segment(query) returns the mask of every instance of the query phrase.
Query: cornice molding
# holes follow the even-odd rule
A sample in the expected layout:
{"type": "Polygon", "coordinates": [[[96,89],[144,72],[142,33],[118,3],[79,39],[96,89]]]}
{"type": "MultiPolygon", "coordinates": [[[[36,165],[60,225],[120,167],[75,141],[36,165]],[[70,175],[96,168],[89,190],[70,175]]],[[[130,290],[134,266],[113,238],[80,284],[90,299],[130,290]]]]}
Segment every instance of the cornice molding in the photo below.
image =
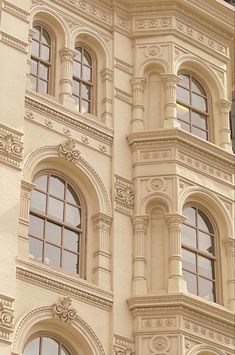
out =
{"type": "Polygon", "coordinates": [[[86,281],[73,276],[67,275],[48,267],[42,264],[32,261],[17,258],[17,278],[21,280],[50,290],[54,290],[56,293],[60,293],[75,297],[96,307],[109,311],[111,310],[113,303],[113,297],[112,293],[101,289],[95,286],[90,284],[86,281]]]}
{"type": "MultiPolygon", "coordinates": [[[[25,105],[28,109],[37,111],[50,118],[51,123],[49,128],[53,128],[53,124],[52,119],[58,122],[80,131],[86,135],[94,138],[106,144],[111,145],[113,140],[113,136],[112,131],[108,129],[94,120],[92,120],[87,117],[85,117],[86,120],[91,122],[91,126],[86,123],[82,121],[85,119],[78,114],[75,115],[71,112],[67,110],[61,105],[57,102],[53,102],[53,101],[46,98],[42,98],[38,95],[33,93],[27,93],[27,95],[25,98],[25,105]]],[[[30,118],[28,114],[24,117],[27,119],[33,120],[33,112],[30,118]]],[[[49,124],[49,120],[47,124],[49,124]]]]}
{"type": "Polygon", "coordinates": [[[201,300],[191,296],[184,294],[167,294],[162,296],[154,296],[132,297],[127,300],[128,307],[134,317],[141,315],[152,314],[156,311],[158,313],[166,311],[168,315],[170,310],[175,311],[173,310],[181,311],[182,315],[184,314],[191,315],[193,314],[199,318],[204,319],[214,325],[217,323],[220,327],[227,326],[233,333],[234,317],[233,312],[229,311],[224,307],[217,304],[214,304],[206,300],[201,300]]]}

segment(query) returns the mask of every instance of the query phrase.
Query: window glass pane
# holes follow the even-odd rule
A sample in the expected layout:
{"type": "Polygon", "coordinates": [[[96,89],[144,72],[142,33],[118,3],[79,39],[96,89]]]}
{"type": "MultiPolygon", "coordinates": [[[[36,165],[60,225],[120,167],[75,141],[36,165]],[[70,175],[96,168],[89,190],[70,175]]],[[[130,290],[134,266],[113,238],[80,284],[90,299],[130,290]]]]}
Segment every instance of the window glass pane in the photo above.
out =
{"type": "Polygon", "coordinates": [[[72,206],[68,204],[66,204],[66,222],[68,222],[70,224],[79,228],[81,226],[81,222],[80,209],[72,206]]]}
{"type": "Polygon", "coordinates": [[[44,45],[41,45],[41,49],[40,56],[43,60],[48,61],[50,60],[50,48],[44,45]]]}
{"type": "Polygon", "coordinates": [[[60,259],[61,249],[49,244],[45,244],[44,259],[44,263],[49,265],[52,266],[59,267],[60,265],[60,259]]]}
{"type": "Polygon", "coordinates": [[[198,246],[201,251],[207,252],[212,254],[213,256],[214,254],[214,238],[210,235],[200,232],[198,234],[198,240],[199,246],[198,246]]]}
{"type": "Polygon", "coordinates": [[[184,270],[183,271],[183,279],[186,281],[187,285],[188,292],[193,294],[197,294],[197,282],[196,275],[193,274],[184,270]]]}
{"type": "Polygon", "coordinates": [[[32,42],[31,49],[31,55],[35,57],[39,57],[39,42],[37,42],[33,40],[32,42]]]}
{"type": "Polygon", "coordinates": [[[188,132],[190,132],[190,125],[182,121],[180,121],[180,127],[184,130],[188,132]]]}
{"type": "Polygon", "coordinates": [[[82,107],[81,111],[82,113],[89,112],[90,112],[90,103],[84,100],[82,100],[82,107]]]}
{"type": "Polygon", "coordinates": [[[39,77],[45,80],[48,80],[49,68],[48,66],[41,63],[40,62],[39,71],[39,77]]]}
{"type": "Polygon", "coordinates": [[[200,210],[198,210],[198,214],[197,218],[198,224],[198,228],[209,233],[214,234],[213,228],[211,223],[206,215],[200,210]]]}
{"type": "Polygon", "coordinates": [[[35,182],[36,186],[36,188],[45,192],[47,191],[47,180],[48,176],[47,175],[43,175],[43,176],[38,177],[35,182]]]}
{"type": "Polygon", "coordinates": [[[196,135],[196,136],[201,138],[205,140],[209,139],[208,138],[208,136],[207,132],[202,130],[195,127],[192,127],[192,131],[191,129],[192,134],[196,135]]]}
{"type": "Polygon", "coordinates": [[[49,192],[49,193],[59,198],[64,199],[65,185],[65,184],[64,180],[59,178],[60,177],[52,176],[50,177],[49,192]]]}
{"type": "Polygon", "coordinates": [[[183,268],[189,271],[196,272],[196,257],[195,253],[194,253],[183,248],[182,251],[182,260],[183,268]]]}
{"type": "Polygon", "coordinates": [[[199,281],[198,279],[199,285],[198,284],[199,290],[199,296],[203,297],[204,298],[214,302],[215,300],[215,286],[214,282],[199,277],[199,281]]]}
{"type": "Polygon", "coordinates": [[[192,207],[187,207],[183,209],[183,215],[188,218],[187,219],[186,223],[192,225],[192,226],[196,226],[196,209],[192,207]]]}
{"type": "Polygon", "coordinates": [[[180,85],[185,87],[188,88],[189,88],[189,75],[183,74],[181,75],[180,76],[180,80],[181,78],[180,85]]]}
{"type": "Polygon", "coordinates": [[[38,92],[43,93],[47,93],[48,91],[48,83],[42,80],[39,80],[38,83],[38,92]]]}
{"type": "Polygon", "coordinates": [[[34,209],[41,211],[45,213],[46,207],[46,196],[45,194],[35,190],[33,190],[31,194],[31,207],[34,209]]]}
{"type": "Polygon", "coordinates": [[[77,273],[78,269],[78,260],[79,260],[77,255],[75,254],[69,253],[71,252],[64,251],[63,254],[63,268],[72,272],[77,273]]]}
{"type": "Polygon", "coordinates": [[[80,94],[80,82],[76,80],[73,80],[73,82],[72,86],[73,86],[72,90],[74,95],[79,96],[80,94]]]}
{"type": "Polygon", "coordinates": [[[37,75],[38,66],[38,62],[32,59],[31,62],[30,73],[34,75],[37,75]]]}
{"type": "Polygon", "coordinates": [[[191,88],[193,92],[206,96],[205,92],[202,86],[193,78],[192,79],[191,84],[191,88]]]}
{"type": "Polygon", "coordinates": [[[40,35],[40,27],[39,26],[35,26],[33,29],[33,39],[37,40],[38,41],[39,41],[40,35]]]}
{"type": "Polygon", "coordinates": [[[192,124],[198,127],[199,128],[206,130],[207,128],[207,117],[196,112],[192,111],[191,114],[191,120],[192,124]]]}
{"type": "Polygon", "coordinates": [[[83,63],[90,66],[92,65],[92,62],[90,54],[84,49],[84,52],[83,63]]]}
{"type": "Polygon", "coordinates": [[[81,78],[81,64],[75,61],[74,60],[73,67],[73,75],[77,77],[81,78]]]}
{"type": "Polygon", "coordinates": [[[63,242],[63,247],[69,250],[74,252],[78,252],[79,250],[79,233],[77,233],[73,231],[66,229],[64,229],[63,242]]]}
{"type": "Polygon", "coordinates": [[[190,92],[187,90],[181,87],[177,86],[177,100],[178,100],[185,103],[189,105],[190,103],[190,92]]]}
{"type": "Polygon", "coordinates": [[[88,66],[83,66],[83,79],[87,81],[91,81],[91,68],[87,67],[88,66]]]}
{"type": "Polygon", "coordinates": [[[30,342],[25,348],[23,354],[24,355],[39,355],[39,344],[40,338],[36,338],[31,341],[30,342]]]}
{"type": "Polygon", "coordinates": [[[213,279],[214,279],[214,261],[209,259],[209,258],[204,257],[199,255],[198,258],[198,273],[203,276],[213,279]]]}
{"type": "Polygon", "coordinates": [[[177,117],[182,120],[188,122],[189,122],[189,109],[186,107],[177,103],[177,117]]]}
{"type": "Polygon", "coordinates": [[[67,202],[69,202],[73,204],[80,205],[80,202],[77,196],[74,191],[70,185],[68,185],[67,188],[67,202]]]}
{"type": "Polygon", "coordinates": [[[186,244],[195,248],[197,247],[196,240],[196,229],[193,228],[185,225],[183,223],[182,228],[182,243],[185,244],[186,244]]]}
{"type": "Polygon", "coordinates": [[[37,89],[37,79],[33,76],[31,74],[30,78],[31,82],[31,89],[34,91],[38,90],[37,89]]]}
{"type": "Polygon", "coordinates": [[[63,220],[64,204],[61,200],[60,202],[59,200],[52,197],[49,197],[48,202],[48,214],[55,217],[56,219],[63,220]]]}
{"type": "Polygon", "coordinates": [[[75,59],[76,60],[81,62],[81,47],[77,47],[79,48],[76,48],[76,52],[77,52],[75,59]]]}
{"type": "Polygon", "coordinates": [[[51,44],[51,40],[49,35],[47,31],[44,29],[42,31],[42,39],[41,37],[42,43],[49,45],[51,44]]]}
{"type": "Polygon", "coordinates": [[[52,243],[59,245],[61,245],[61,227],[59,225],[49,222],[47,222],[46,225],[46,240],[52,243]]]}
{"type": "Polygon", "coordinates": [[[81,93],[82,97],[85,99],[90,99],[90,87],[88,85],[82,84],[81,93]]]}
{"type": "Polygon", "coordinates": [[[29,238],[29,248],[30,258],[31,258],[38,261],[42,261],[42,260],[43,242],[37,239],[30,237],[29,238]]]}
{"type": "Polygon", "coordinates": [[[56,355],[58,354],[58,350],[59,346],[57,342],[51,338],[43,337],[43,339],[42,343],[43,343],[42,347],[43,351],[42,350],[42,355],[56,355]]]}
{"type": "Polygon", "coordinates": [[[204,98],[196,94],[192,93],[192,105],[197,108],[201,111],[205,111],[206,113],[207,109],[207,100],[204,98]]]}
{"type": "Polygon", "coordinates": [[[34,215],[30,214],[29,219],[29,235],[34,236],[41,238],[43,238],[44,224],[44,219],[38,217],[34,215]]]}

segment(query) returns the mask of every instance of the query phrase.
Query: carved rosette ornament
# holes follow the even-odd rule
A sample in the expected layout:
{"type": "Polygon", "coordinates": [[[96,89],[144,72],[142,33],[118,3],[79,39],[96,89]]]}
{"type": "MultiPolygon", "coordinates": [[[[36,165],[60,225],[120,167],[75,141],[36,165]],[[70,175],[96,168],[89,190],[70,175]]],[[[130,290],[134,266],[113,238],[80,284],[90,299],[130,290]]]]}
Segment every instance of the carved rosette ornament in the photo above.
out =
{"type": "Polygon", "coordinates": [[[62,144],[61,144],[58,146],[59,152],[60,157],[62,157],[71,162],[76,163],[79,159],[81,154],[79,150],[77,149],[75,149],[75,141],[73,140],[69,140],[62,144]]]}
{"type": "Polygon", "coordinates": [[[66,298],[61,298],[54,304],[53,305],[53,317],[61,320],[67,323],[71,322],[74,318],[75,319],[77,313],[76,309],[71,306],[72,301],[71,300],[69,297],[64,297],[66,298]]]}

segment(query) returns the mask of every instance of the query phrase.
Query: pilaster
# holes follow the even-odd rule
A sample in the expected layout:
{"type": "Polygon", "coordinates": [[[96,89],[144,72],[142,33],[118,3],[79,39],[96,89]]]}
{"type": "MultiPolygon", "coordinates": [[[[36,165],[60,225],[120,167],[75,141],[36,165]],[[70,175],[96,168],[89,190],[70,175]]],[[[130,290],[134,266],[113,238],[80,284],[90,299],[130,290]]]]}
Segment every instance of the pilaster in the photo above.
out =
{"type": "Polygon", "coordinates": [[[169,241],[170,250],[169,261],[170,267],[168,283],[168,292],[171,293],[186,292],[186,283],[183,279],[182,274],[182,268],[181,245],[181,232],[182,224],[186,219],[183,215],[177,214],[167,214],[168,232],[170,240],[169,241]]]}
{"type": "Polygon", "coordinates": [[[133,272],[133,295],[147,295],[146,272],[146,263],[145,246],[145,242],[146,230],[148,222],[148,215],[138,215],[132,218],[134,233],[134,252],[133,265],[134,263],[133,272]]]}

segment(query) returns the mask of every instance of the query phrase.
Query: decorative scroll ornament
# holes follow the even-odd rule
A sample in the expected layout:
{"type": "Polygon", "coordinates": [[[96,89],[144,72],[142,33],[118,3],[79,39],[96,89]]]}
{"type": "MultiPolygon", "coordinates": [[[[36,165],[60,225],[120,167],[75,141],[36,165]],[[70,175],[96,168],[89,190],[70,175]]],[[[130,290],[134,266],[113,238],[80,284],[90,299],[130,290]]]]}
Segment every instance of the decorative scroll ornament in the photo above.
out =
{"type": "Polygon", "coordinates": [[[0,138],[0,150],[2,150],[9,154],[12,154],[16,156],[21,157],[21,155],[23,147],[22,142],[20,142],[15,138],[13,134],[9,133],[10,134],[2,135],[1,133],[0,138]]]}
{"type": "Polygon", "coordinates": [[[12,310],[7,310],[1,303],[0,306],[0,325],[8,328],[12,328],[13,326],[13,314],[12,310]]]}
{"type": "Polygon", "coordinates": [[[73,140],[69,140],[64,143],[59,145],[58,147],[59,151],[59,155],[67,160],[72,162],[75,163],[78,161],[81,154],[79,150],[77,149],[75,149],[75,141],[73,140]]]}
{"type": "Polygon", "coordinates": [[[54,304],[53,305],[53,314],[54,318],[57,318],[67,323],[71,322],[76,316],[77,312],[75,308],[71,307],[71,303],[72,303],[71,299],[68,297],[64,297],[66,298],[61,298],[54,304]]]}

